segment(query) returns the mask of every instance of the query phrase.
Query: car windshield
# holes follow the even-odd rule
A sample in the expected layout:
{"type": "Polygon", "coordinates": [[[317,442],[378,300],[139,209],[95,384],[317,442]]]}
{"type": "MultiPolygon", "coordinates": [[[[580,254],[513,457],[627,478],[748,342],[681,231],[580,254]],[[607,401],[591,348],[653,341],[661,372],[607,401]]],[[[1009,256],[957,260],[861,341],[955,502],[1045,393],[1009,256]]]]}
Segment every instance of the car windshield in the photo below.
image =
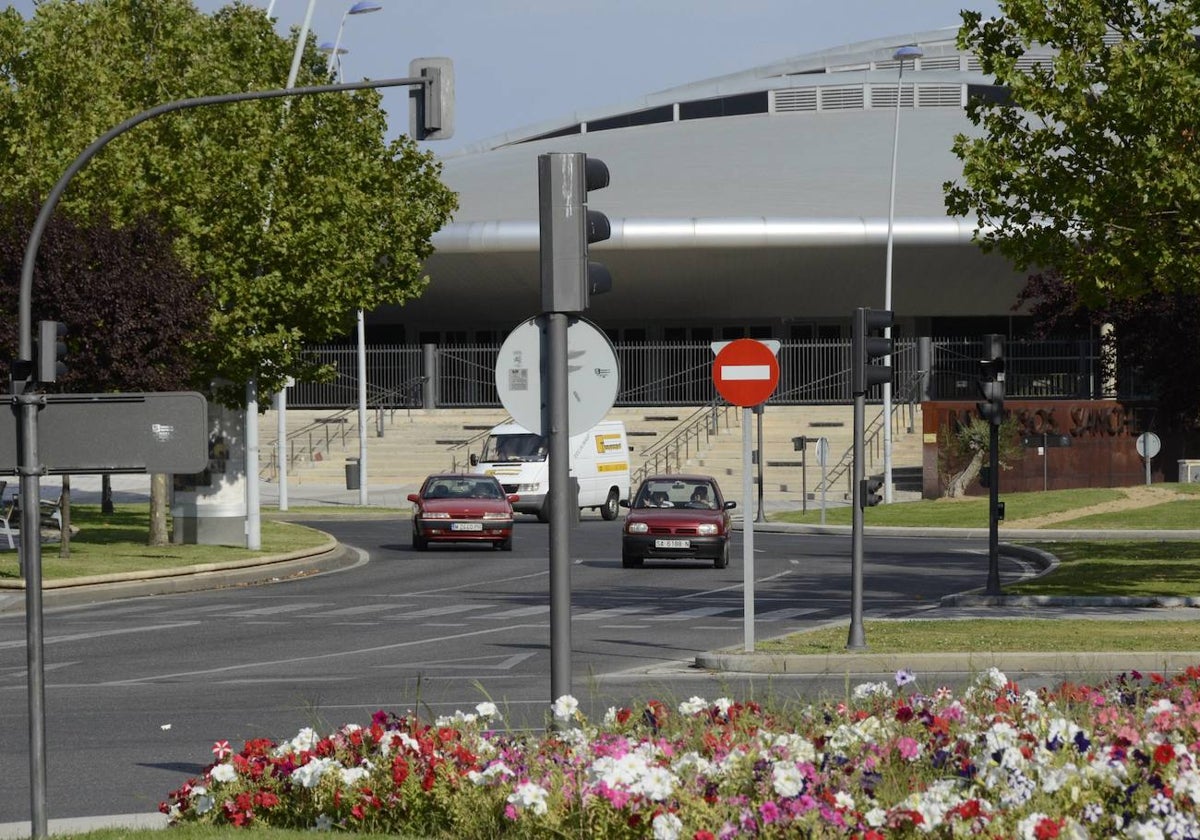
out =
{"type": "Polygon", "coordinates": [[[498,483],[493,480],[472,479],[468,477],[460,478],[437,479],[430,483],[423,494],[429,499],[451,498],[500,499],[503,495],[498,483]]]}
{"type": "Polygon", "coordinates": [[[711,482],[691,480],[670,480],[668,481],[649,481],[643,484],[633,504],[633,508],[671,508],[716,509],[716,494],[711,482]]]}
{"type": "Polygon", "coordinates": [[[479,459],[483,462],[533,462],[546,460],[547,448],[546,438],[532,433],[492,435],[487,439],[479,459]]]}

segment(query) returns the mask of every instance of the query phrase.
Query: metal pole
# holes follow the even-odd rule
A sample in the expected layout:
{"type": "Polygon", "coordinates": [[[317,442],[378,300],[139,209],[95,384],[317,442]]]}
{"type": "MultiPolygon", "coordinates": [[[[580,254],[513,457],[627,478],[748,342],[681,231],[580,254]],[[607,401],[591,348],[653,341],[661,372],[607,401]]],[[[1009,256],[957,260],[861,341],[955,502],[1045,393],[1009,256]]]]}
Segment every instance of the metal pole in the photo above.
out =
{"type": "Polygon", "coordinates": [[[802,512],[807,512],[807,441],[805,441],[805,448],[801,453],[802,483],[802,512]]]}
{"type": "Polygon", "coordinates": [[[863,449],[865,402],[865,394],[854,394],[853,419],[853,456],[851,553],[851,614],[847,645],[848,650],[860,650],[867,648],[863,620],[863,525],[862,484],[864,476],[863,449]]]}
{"type": "Polygon", "coordinates": [[[744,651],[753,652],[755,647],[754,624],[754,538],[753,518],[749,511],[749,501],[752,496],[752,450],[751,407],[744,407],[742,420],[743,434],[743,498],[747,500],[746,509],[743,514],[743,557],[744,579],[744,651]]]}
{"type": "Polygon", "coordinates": [[[550,515],[549,519],[551,674],[551,702],[565,695],[572,694],[571,663],[570,560],[569,462],[570,458],[568,385],[567,380],[568,358],[568,316],[563,313],[546,313],[546,349],[543,354],[548,375],[548,421],[542,424],[548,434],[550,515]]]}
{"type": "Polygon", "coordinates": [[[287,387],[286,385],[275,395],[277,414],[277,434],[276,459],[278,466],[278,510],[283,511],[288,511],[288,463],[286,422],[287,400],[287,387]]]}
{"type": "Polygon", "coordinates": [[[368,473],[367,430],[367,374],[364,312],[360,307],[357,311],[357,354],[358,376],[358,416],[359,470],[359,504],[363,506],[368,505],[367,477],[368,473]]]}
{"type": "Polygon", "coordinates": [[[989,431],[989,564],[987,584],[985,594],[990,595],[1002,595],[999,573],[998,552],[998,520],[999,446],[999,427],[996,422],[991,422],[989,431]]]}
{"type": "Polygon", "coordinates": [[[261,550],[260,494],[258,468],[259,461],[258,398],[257,377],[251,377],[246,384],[246,403],[244,436],[246,449],[245,458],[247,472],[246,479],[246,548],[250,550],[261,550]]]}

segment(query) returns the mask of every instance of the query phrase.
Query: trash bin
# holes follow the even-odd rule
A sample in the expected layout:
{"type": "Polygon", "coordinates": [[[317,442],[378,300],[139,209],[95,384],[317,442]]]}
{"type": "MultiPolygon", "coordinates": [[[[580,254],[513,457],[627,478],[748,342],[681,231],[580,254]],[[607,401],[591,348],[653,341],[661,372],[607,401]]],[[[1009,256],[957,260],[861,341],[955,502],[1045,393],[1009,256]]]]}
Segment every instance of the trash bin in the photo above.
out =
{"type": "Polygon", "coordinates": [[[348,458],[345,465],[346,487],[347,490],[356,490],[361,488],[361,475],[360,462],[358,458],[348,458]]]}

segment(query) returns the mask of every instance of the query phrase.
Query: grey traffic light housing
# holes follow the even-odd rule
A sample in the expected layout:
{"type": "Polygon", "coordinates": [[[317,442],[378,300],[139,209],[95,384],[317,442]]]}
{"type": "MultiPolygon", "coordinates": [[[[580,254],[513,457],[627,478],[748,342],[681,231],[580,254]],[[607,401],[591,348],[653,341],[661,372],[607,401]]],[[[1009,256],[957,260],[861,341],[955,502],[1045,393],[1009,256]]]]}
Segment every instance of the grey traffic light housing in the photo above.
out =
{"type": "Polygon", "coordinates": [[[883,485],[883,479],[876,477],[869,477],[861,480],[861,484],[859,498],[859,505],[861,508],[872,507],[881,503],[882,499],[880,492],[883,485]]]}
{"type": "Polygon", "coordinates": [[[543,312],[577,313],[587,309],[591,295],[611,291],[612,276],[603,264],[589,259],[589,245],[610,238],[611,226],[605,213],[587,208],[588,193],[609,186],[609,169],[602,160],[579,153],[545,153],[538,156],[541,291],[543,312]]]}
{"type": "Polygon", "coordinates": [[[979,416],[993,426],[1000,426],[1003,422],[1005,389],[1004,385],[1005,371],[1005,363],[1003,353],[1003,336],[996,334],[988,334],[983,337],[985,358],[980,361],[982,377],[978,385],[979,394],[984,400],[976,404],[979,416]]]}
{"type": "Polygon", "coordinates": [[[450,139],[454,132],[454,115],[455,93],[453,63],[450,58],[440,57],[414,58],[409,65],[409,77],[425,79],[429,81],[409,87],[409,108],[410,136],[418,141],[450,139]]]}
{"type": "Polygon", "coordinates": [[[57,321],[41,320],[38,324],[37,382],[52,383],[68,371],[64,360],[67,354],[67,345],[65,340],[68,333],[67,325],[57,321]]]}
{"type": "Polygon", "coordinates": [[[865,394],[872,386],[892,381],[892,368],[888,365],[872,364],[875,359],[888,357],[892,354],[893,344],[891,337],[874,333],[889,329],[894,323],[893,311],[858,307],[852,316],[852,394],[865,394]]]}

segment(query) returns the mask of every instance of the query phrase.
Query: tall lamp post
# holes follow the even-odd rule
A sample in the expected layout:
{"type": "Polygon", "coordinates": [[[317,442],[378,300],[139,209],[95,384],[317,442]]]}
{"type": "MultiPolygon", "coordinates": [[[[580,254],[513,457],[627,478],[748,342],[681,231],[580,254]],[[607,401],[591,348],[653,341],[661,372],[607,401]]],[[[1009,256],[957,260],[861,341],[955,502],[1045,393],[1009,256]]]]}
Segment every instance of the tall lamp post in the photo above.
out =
{"type": "MultiPolygon", "coordinates": [[[[914,61],[924,55],[917,45],[905,45],[896,50],[893,57],[899,62],[890,182],[890,191],[886,245],[884,310],[892,311],[892,279],[895,203],[899,133],[902,92],[903,69],[906,58],[914,61]]],[[[892,401],[892,380],[890,378],[882,384],[883,414],[884,502],[889,503],[893,502],[892,401]]],[[[891,366],[891,356],[885,359],[885,365],[891,366]]],[[[885,335],[890,338],[891,326],[885,330],[885,335]]]]}
{"type": "MultiPolygon", "coordinates": [[[[369,505],[368,484],[367,418],[367,377],[365,327],[364,312],[360,307],[356,313],[358,387],[357,391],[358,405],[357,409],[359,449],[358,462],[358,503],[362,506],[369,505]]],[[[350,16],[365,14],[381,10],[382,6],[370,0],[359,0],[344,12],[334,41],[330,44],[322,44],[320,48],[329,52],[326,73],[332,75],[337,69],[337,81],[341,82],[341,71],[340,56],[350,52],[340,45],[346,19],[350,16]]]]}

